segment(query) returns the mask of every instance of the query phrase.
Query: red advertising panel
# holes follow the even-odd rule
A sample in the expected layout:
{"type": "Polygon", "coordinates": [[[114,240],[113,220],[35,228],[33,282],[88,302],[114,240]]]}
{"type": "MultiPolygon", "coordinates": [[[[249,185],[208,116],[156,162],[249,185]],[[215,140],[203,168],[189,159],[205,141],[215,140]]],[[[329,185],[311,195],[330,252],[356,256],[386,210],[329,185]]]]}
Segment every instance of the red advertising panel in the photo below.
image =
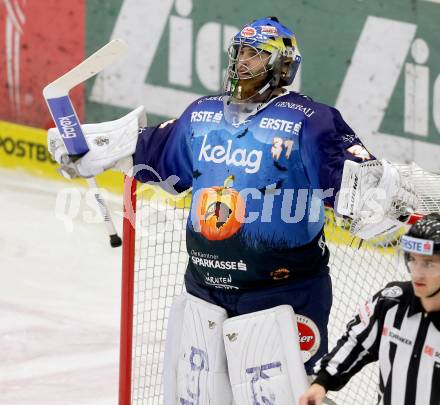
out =
{"type": "MultiPolygon", "coordinates": [[[[76,65],[84,59],[85,17],[85,0],[78,0],[73,2],[64,0],[3,0],[0,5],[0,120],[15,122],[36,127],[44,128],[53,125],[42,94],[43,87],[76,65]]],[[[74,105],[81,120],[83,116],[84,103],[82,86],[78,86],[71,95],[74,105]]]]}

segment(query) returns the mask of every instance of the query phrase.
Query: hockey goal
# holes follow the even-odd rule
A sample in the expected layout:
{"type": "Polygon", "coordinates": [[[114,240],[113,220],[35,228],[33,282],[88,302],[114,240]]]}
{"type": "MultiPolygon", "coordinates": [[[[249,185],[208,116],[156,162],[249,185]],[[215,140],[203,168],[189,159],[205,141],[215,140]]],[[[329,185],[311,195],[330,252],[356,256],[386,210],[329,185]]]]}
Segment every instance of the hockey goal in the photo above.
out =
{"type": "MultiPolygon", "coordinates": [[[[191,196],[187,195],[176,199],[157,190],[143,186],[136,189],[136,181],[126,178],[124,195],[123,266],[120,369],[119,405],[163,405],[162,381],[163,359],[168,315],[173,297],[182,291],[187,258],[185,239],[185,224],[191,196]]],[[[326,237],[331,253],[330,265],[334,296],[329,325],[329,344],[332,348],[361,301],[384,286],[389,281],[407,279],[406,272],[397,265],[396,247],[400,234],[385,239],[366,242],[352,237],[347,230],[349,226],[347,220],[337,224],[331,209],[326,209],[326,237]]],[[[375,404],[377,400],[378,371],[374,364],[366,367],[356,375],[344,389],[329,396],[339,405],[375,404]]],[[[422,186],[424,191],[429,190],[429,206],[421,211],[440,211],[440,183],[437,178],[435,188],[422,186]]]]}

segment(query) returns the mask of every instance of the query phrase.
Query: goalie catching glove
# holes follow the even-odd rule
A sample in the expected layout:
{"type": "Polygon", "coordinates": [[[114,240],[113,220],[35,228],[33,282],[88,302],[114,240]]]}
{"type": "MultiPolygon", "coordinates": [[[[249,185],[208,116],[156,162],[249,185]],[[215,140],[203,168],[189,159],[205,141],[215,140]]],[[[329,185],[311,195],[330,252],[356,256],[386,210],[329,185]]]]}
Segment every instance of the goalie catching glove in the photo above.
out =
{"type": "Polygon", "coordinates": [[[395,231],[404,225],[406,217],[414,212],[419,203],[411,180],[403,171],[399,171],[398,167],[385,160],[374,160],[359,164],[349,160],[345,160],[342,181],[337,203],[336,213],[352,218],[350,232],[355,235],[364,239],[369,239],[395,231]]]}
{"type": "Polygon", "coordinates": [[[109,169],[119,170],[128,173],[131,169],[133,164],[132,159],[132,155],[135,151],[139,129],[146,126],[146,119],[144,107],[140,106],[123,117],[117,120],[94,124],[85,124],[81,126],[83,132],[90,150],[85,155],[75,160],[69,156],[60,133],[57,128],[51,128],[48,132],[48,149],[53,159],[61,165],[60,172],[63,176],[69,179],[77,177],[81,177],[88,178],[93,177],[109,169]]]}

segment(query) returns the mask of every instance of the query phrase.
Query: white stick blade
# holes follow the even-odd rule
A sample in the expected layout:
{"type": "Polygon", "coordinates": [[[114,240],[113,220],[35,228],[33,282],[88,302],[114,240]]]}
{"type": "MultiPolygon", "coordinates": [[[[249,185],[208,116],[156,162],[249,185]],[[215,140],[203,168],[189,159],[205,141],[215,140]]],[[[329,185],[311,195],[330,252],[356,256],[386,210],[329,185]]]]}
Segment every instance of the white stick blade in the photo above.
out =
{"type": "Polygon", "coordinates": [[[121,39],[114,39],[101,48],[75,67],[48,85],[43,90],[43,94],[46,99],[60,97],[68,94],[69,90],[95,75],[110,65],[124,54],[128,49],[128,45],[121,39]]]}

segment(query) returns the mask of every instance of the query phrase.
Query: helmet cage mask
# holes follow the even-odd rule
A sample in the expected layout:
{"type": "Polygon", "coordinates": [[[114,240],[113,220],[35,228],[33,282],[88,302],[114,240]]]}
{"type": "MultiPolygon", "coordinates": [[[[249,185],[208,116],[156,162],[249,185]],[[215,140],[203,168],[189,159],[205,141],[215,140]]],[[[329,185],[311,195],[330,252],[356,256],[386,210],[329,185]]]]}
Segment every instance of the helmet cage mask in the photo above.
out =
{"type": "Polygon", "coordinates": [[[274,62],[278,55],[278,50],[275,49],[271,52],[258,48],[254,45],[236,41],[233,40],[228,49],[228,62],[227,74],[231,79],[240,80],[251,79],[265,74],[272,70],[274,62]],[[239,62],[248,62],[254,59],[258,59],[263,69],[255,75],[247,65],[241,66],[248,70],[247,74],[243,73],[238,74],[238,68],[239,62]],[[240,56],[243,48],[246,47],[252,49],[254,54],[247,58],[240,56]]]}
{"type": "Polygon", "coordinates": [[[273,81],[274,67],[279,56],[279,52],[275,49],[271,52],[258,48],[253,45],[236,41],[232,41],[228,49],[228,65],[225,76],[224,85],[224,91],[225,95],[229,96],[229,101],[235,103],[252,103],[255,98],[263,93],[270,88],[273,81]],[[255,80],[266,75],[266,80],[264,80],[260,88],[255,89],[254,93],[247,96],[243,96],[243,85],[248,81],[255,80]],[[253,60],[258,60],[260,69],[257,73],[253,72],[251,68],[246,64],[253,60]],[[241,56],[243,47],[248,47],[254,51],[253,55],[245,59],[241,56]],[[245,72],[239,72],[239,67],[246,70],[245,72]]]}
{"type": "MultiPolygon", "coordinates": [[[[290,85],[293,81],[299,66],[301,59],[299,51],[296,44],[296,39],[293,33],[272,18],[268,18],[255,21],[249,25],[245,25],[242,29],[232,40],[228,48],[228,65],[226,71],[224,82],[224,94],[229,98],[228,102],[239,103],[248,103],[269,89],[274,89],[290,85]],[[250,71],[246,74],[238,72],[238,64],[242,48],[246,46],[251,48],[255,51],[251,58],[259,58],[264,68],[255,75],[250,71]],[[260,88],[257,88],[254,93],[244,98],[240,86],[244,80],[251,80],[263,75],[267,75],[267,79],[261,83],[260,88]],[[271,29],[275,32],[270,33],[264,32],[264,28],[266,31],[271,29]],[[270,53],[268,58],[264,52],[270,53]]],[[[241,63],[248,60],[241,59],[241,63]]],[[[242,64],[240,69],[243,70],[242,64]]]]}

